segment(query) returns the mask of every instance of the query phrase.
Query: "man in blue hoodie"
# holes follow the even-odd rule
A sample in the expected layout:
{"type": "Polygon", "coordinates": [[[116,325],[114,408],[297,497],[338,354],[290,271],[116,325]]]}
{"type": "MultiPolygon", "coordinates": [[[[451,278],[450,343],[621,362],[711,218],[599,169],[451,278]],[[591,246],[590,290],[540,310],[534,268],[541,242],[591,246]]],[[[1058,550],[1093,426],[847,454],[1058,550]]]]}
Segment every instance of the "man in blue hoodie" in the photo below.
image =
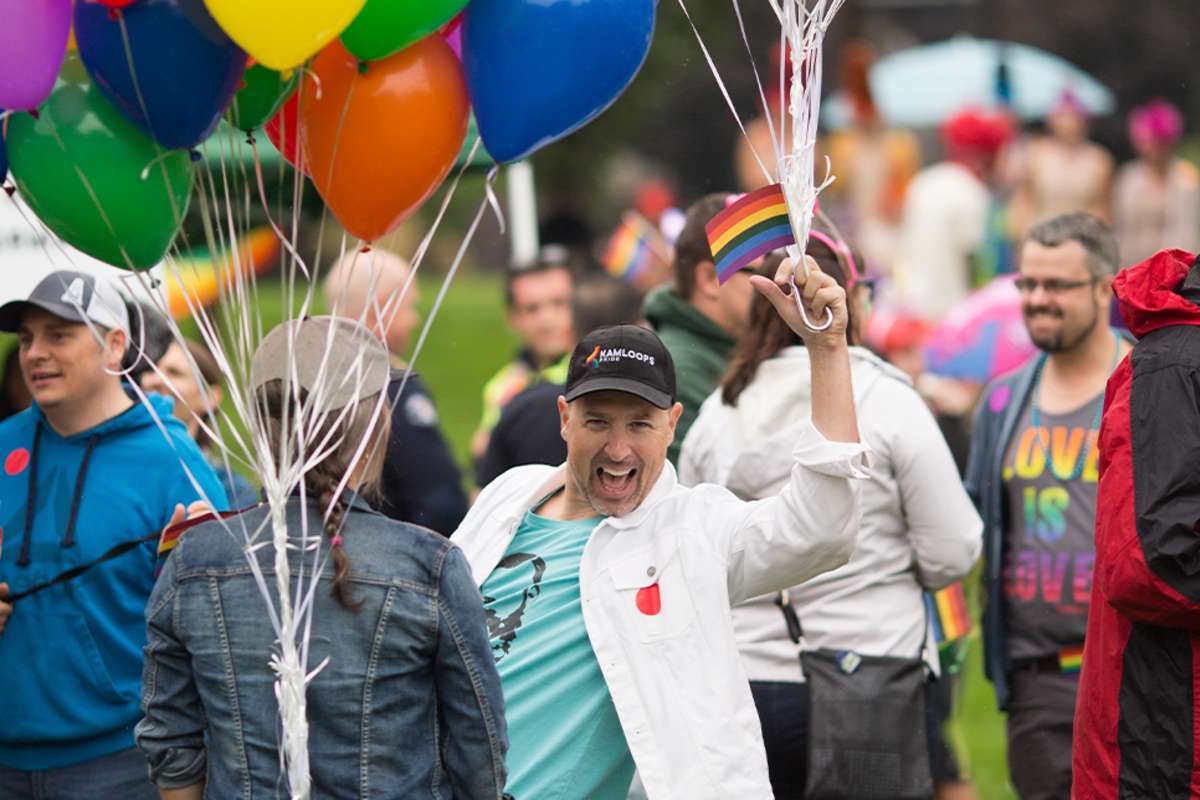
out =
{"type": "Polygon", "coordinates": [[[103,559],[117,546],[146,537],[183,517],[184,507],[200,499],[221,510],[227,504],[221,486],[164,397],[151,397],[154,411],[130,397],[117,373],[128,342],[129,316],[117,290],[100,278],[62,270],[43,278],[28,299],[0,306],[0,330],[18,333],[20,370],[33,398],[32,407],[0,424],[0,667],[4,696],[0,704],[0,797],[10,800],[97,798],[157,798],[144,758],[134,749],[133,730],[140,717],[140,683],[145,632],[144,609],[154,584],[156,548],[151,538],[119,556],[103,559]],[[53,582],[66,571],[100,560],[96,565],[69,579],[53,582]]]}

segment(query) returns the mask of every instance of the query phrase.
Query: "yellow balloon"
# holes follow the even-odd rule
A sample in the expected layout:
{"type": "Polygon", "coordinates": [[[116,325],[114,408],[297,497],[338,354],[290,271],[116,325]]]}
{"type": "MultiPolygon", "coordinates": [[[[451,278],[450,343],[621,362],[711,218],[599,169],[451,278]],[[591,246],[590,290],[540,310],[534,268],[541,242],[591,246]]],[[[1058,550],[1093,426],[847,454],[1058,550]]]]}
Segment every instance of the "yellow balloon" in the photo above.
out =
{"type": "Polygon", "coordinates": [[[353,21],[367,0],[205,0],[208,11],[229,37],[260,63],[269,68],[280,71],[297,67],[337,37],[353,21]]]}

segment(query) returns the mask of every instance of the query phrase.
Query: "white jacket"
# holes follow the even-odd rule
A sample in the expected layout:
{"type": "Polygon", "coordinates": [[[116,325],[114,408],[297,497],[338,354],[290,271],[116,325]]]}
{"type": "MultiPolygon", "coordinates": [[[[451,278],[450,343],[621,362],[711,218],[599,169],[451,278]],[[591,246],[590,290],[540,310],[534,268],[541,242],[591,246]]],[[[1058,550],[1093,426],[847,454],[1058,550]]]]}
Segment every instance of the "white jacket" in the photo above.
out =
{"type": "MultiPolygon", "coordinates": [[[[747,504],[718,486],[682,487],[669,462],[641,505],[627,515],[602,519],[586,544],[580,563],[580,590],[584,623],[646,793],[651,800],[762,800],[772,797],[759,722],[737,651],[731,620],[731,605],[757,595],[787,587],[847,562],[860,521],[858,480],[865,458],[863,445],[828,442],[810,423],[804,422],[794,441],[791,475],[776,497],[747,504]],[[641,613],[634,602],[638,589],[658,582],[662,610],[652,617],[641,613]]],[[[504,555],[526,510],[565,482],[565,467],[527,466],[512,469],[487,486],[452,538],[464,551],[481,586],[504,555]]]]}
{"type": "MultiPolygon", "coordinates": [[[[805,632],[804,648],[847,649],[866,655],[917,657],[927,633],[922,589],[940,589],[967,575],[980,555],[982,523],[961,483],[956,466],[933,417],[905,375],[862,348],[851,348],[852,373],[860,435],[871,454],[869,480],[862,483],[863,516],[854,556],[848,564],[791,589],[790,595],[805,632]]],[[[764,362],[734,408],[723,404],[719,390],[706,400],[682,447],[679,474],[683,483],[713,482],[726,486],[746,500],[773,495],[787,478],[790,466],[783,455],[802,432],[773,423],[784,414],[805,414],[811,402],[808,352],[797,345],[764,362]]],[[[735,609],[733,624],[750,680],[795,682],[801,680],[797,654],[774,595],[757,598],[735,609]]],[[[931,669],[937,671],[936,648],[930,642],[925,652],[931,669]]]]}

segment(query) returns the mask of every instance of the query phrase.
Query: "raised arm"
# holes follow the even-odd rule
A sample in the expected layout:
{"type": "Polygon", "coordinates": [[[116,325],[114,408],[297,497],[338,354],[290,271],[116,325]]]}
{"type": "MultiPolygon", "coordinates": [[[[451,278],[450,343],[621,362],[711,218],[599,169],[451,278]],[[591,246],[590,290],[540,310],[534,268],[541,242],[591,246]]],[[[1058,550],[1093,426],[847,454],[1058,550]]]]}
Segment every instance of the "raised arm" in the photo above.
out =
{"type": "MultiPolygon", "coordinates": [[[[860,491],[855,479],[866,476],[861,469],[865,451],[859,441],[846,336],[847,312],[845,291],[809,257],[807,278],[801,270],[794,276],[810,319],[820,322],[829,308],[834,321],[827,331],[818,332],[807,327],[792,297],[784,291],[790,288],[792,265],[784,260],[773,282],[757,275],[750,280],[809,348],[812,389],[811,424],[802,423],[797,427],[790,478],[778,497],[749,504],[738,511],[740,518],[729,526],[728,575],[731,600],[735,602],[790,586],[846,563],[852,555],[861,518],[860,491]]],[[[797,420],[782,420],[781,425],[796,424],[797,420]]]]}
{"type": "Polygon", "coordinates": [[[751,283],[772,305],[804,343],[810,354],[812,385],[811,417],[814,427],[829,441],[855,443],[859,440],[851,377],[848,343],[846,337],[848,318],[846,293],[832,277],[822,272],[814,259],[806,255],[807,271],[795,268],[790,260],[783,260],[773,281],[757,275],[751,278],[751,283]],[[811,320],[819,322],[825,319],[826,308],[832,313],[833,321],[826,331],[815,331],[806,324],[791,294],[793,277],[811,320]]]}

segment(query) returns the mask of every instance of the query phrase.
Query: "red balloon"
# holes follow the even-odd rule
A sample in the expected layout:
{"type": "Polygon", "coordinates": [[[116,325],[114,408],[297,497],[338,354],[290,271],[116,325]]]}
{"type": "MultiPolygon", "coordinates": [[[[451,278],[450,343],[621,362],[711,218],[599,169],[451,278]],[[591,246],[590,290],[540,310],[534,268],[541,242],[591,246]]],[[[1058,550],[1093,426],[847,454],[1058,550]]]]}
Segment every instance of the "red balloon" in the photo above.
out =
{"type": "Polygon", "coordinates": [[[89,0],[89,2],[100,4],[113,9],[118,9],[126,7],[137,1],[135,0],[89,0]]]}
{"type": "Polygon", "coordinates": [[[305,164],[298,164],[298,158],[300,141],[299,92],[295,92],[262,127],[272,143],[289,163],[303,171],[305,175],[312,176],[305,158],[305,164]]]}

